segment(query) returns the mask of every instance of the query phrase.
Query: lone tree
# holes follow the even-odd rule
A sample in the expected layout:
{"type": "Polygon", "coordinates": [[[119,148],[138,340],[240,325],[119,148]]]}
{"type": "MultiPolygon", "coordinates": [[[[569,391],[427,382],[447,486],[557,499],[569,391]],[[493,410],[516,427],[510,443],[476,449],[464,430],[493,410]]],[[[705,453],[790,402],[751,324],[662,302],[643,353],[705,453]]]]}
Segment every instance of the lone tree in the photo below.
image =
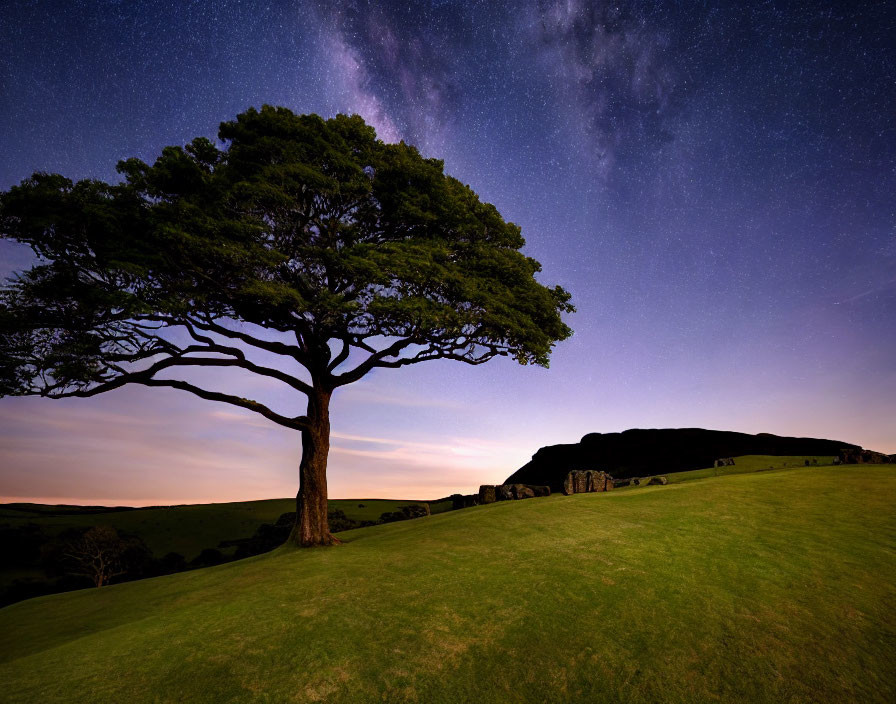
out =
{"type": "Polygon", "coordinates": [[[149,551],[140,539],[132,536],[123,536],[114,528],[107,526],[95,526],[75,537],[65,541],[61,549],[61,556],[68,573],[89,578],[97,588],[107,585],[116,577],[125,575],[150,557],[149,551]]]}
{"type": "Polygon", "coordinates": [[[89,397],[131,384],[178,389],[254,412],[302,434],[302,452],[296,522],[289,541],[304,546],[334,544],[327,522],[326,464],[329,447],[329,404],[335,390],[374,371],[444,358],[477,365],[501,355],[546,367],[553,344],[572,334],[560,315],[574,310],[565,289],[540,285],[534,277],[541,265],[519,251],[524,242],[519,229],[462,183],[444,173],[442,161],[424,158],[411,145],[382,143],[360,117],[339,115],[331,120],[264,105],[220,125],[221,147],[201,137],[182,147],[166,147],[152,166],[134,158],[119,162],[120,184],[38,173],[0,195],[0,235],[30,245],[38,263],[7,282],[0,294],[0,395],[38,395],[52,398],[89,397]],[[307,398],[307,410],[301,415],[284,414],[258,402],[170,375],[189,367],[236,368],[276,380],[307,398]]]}

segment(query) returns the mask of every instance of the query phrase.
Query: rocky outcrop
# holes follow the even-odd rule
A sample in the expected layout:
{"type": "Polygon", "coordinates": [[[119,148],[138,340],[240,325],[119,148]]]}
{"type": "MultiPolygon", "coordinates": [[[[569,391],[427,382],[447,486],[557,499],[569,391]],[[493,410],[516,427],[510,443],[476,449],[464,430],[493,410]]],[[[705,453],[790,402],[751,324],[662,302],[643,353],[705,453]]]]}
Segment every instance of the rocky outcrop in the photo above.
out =
{"type": "Polygon", "coordinates": [[[527,486],[522,484],[513,484],[511,487],[511,491],[514,499],[517,500],[529,498],[534,498],[535,494],[533,490],[527,486]]]}
{"type": "Polygon", "coordinates": [[[480,504],[486,504],[493,503],[497,500],[496,496],[495,485],[481,485],[479,491],[479,500],[480,504]]]}
{"type": "Polygon", "coordinates": [[[509,501],[529,498],[549,496],[551,492],[550,487],[543,485],[527,485],[518,483],[499,485],[481,485],[477,494],[467,495],[456,494],[448,497],[452,502],[452,509],[456,510],[473,506],[490,504],[499,501],[509,501]]]}
{"type": "Polygon", "coordinates": [[[496,497],[496,501],[505,501],[514,499],[512,491],[510,485],[504,484],[506,485],[500,485],[495,487],[496,497]]]}
{"type": "Polygon", "coordinates": [[[565,481],[571,471],[581,471],[593,467],[600,467],[617,479],[647,476],[659,466],[669,473],[711,467],[718,458],[731,458],[743,455],[781,455],[836,456],[842,448],[862,450],[857,446],[835,440],[785,437],[768,434],[753,435],[733,432],[687,428],[683,429],[632,429],[620,433],[588,434],[577,444],[558,445],[541,448],[530,461],[506,480],[506,484],[548,485],[554,491],[563,491],[565,481]]]}
{"type": "Polygon", "coordinates": [[[457,510],[474,506],[479,505],[479,495],[465,495],[455,494],[450,497],[452,501],[452,509],[457,510]]]}
{"type": "Polygon", "coordinates": [[[581,493],[601,492],[614,489],[614,481],[612,477],[605,472],[596,470],[573,470],[564,478],[562,490],[565,495],[570,495],[576,493],[581,493]]]}
{"type": "Polygon", "coordinates": [[[841,448],[838,457],[840,464],[886,464],[891,463],[891,456],[881,453],[859,448],[841,448]]]}
{"type": "Polygon", "coordinates": [[[715,460],[713,467],[733,466],[735,465],[735,461],[733,457],[725,458],[715,460]]]}
{"type": "Polygon", "coordinates": [[[653,476],[647,481],[647,485],[664,485],[668,484],[668,479],[664,476],[653,476]]]}
{"type": "Polygon", "coordinates": [[[392,512],[386,512],[382,513],[378,522],[381,523],[387,523],[423,517],[430,515],[430,510],[428,504],[422,505],[411,505],[403,507],[396,511],[392,512]]]}

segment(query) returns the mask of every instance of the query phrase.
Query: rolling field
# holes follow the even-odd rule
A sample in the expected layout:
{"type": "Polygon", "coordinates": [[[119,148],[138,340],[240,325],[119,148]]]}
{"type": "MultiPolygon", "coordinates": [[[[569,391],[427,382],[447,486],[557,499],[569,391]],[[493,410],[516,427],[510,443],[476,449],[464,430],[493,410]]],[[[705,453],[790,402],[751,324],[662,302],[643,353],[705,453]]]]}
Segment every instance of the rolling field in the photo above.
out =
{"type": "Polygon", "coordinates": [[[698,479],[764,471],[775,469],[794,468],[805,468],[805,461],[815,462],[817,466],[830,466],[836,457],[830,456],[785,456],[763,455],[746,455],[733,458],[736,465],[713,467],[694,470],[664,474],[670,484],[698,479]]]}
{"type": "MultiPolygon", "coordinates": [[[[223,540],[250,537],[262,523],[273,523],[283,513],[295,511],[295,499],[273,499],[243,502],[156,507],[133,510],[98,513],[84,513],[77,507],[53,506],[34,504],[0,504],[0,522],[15,525],[37,523],[50,535],[56,534],[68,528],[106,525],[140,536],[156,557],[161,557],[169,552],[181,553],[188,561],[199,554],[203,548],[214,548],[223,540]]],[[[342,509],[347,517],[356,520],[377,520],[385,511],[394,511],[403,506],[420,504],[414,501],[377,499],[345,499],[329,501],[330,509],[342,509]]]]}
{"type": "Polygon", "coordinates": [[[344,546],[306,551],[283,549],[243,561],[148,580],[33,599],[0,610],[0,672],[5,702],[308,702],[891,702],[896,694],[896,470],[883,465],[756,472],[625,491],[501,503],[343,533],[344,546]]]}

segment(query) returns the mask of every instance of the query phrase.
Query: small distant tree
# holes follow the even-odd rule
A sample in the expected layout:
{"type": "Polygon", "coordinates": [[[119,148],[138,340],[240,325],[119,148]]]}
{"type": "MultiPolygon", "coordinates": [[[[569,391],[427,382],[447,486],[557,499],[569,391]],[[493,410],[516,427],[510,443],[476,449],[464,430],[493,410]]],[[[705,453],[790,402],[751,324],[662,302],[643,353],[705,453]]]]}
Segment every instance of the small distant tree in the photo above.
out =
{"type": "Polygon", "coordinates": [[[72,538],[65,542],[61,552],[64,559],[67,573],[88,578],[99,588],[110,583],[110,579],[128,574],[140,567],[139,563],[148,559],[148,551],[138,538],[122,536],[115,528],[107,526],[97,526],[89,529],[78,537],[72,538]]]}
{"type": "Polygon", "coordinates": [[[40,261],[11,281],[0,295],[0,395],[38,395],[50,398],[89,397],[131,384],[177,389],[253,412],[302,435],[302,452],[296,522],[289,540],[301,546],[334,544],[327,522],[326,471],[330,429],[329,406],[334,391],[375,371],[442,359],[478,365],[500,356],[547,367],[552,345],[572,334],[560,315],[573,310],[568,292],[536,282],[539,263],[521,253],[522,232],[460,182],[444,173],[441,160],[423,158],[412,145],[383,143],[360,117],[340,115],[330,120],[268,106],[251,109],[219,127],[222,148],[201,137],[182,147],[166,147],[152,166],[134,158],[118,163],[123,182],[116,184],[38,173],[0,196],[0,235],[31,245],[40,261]],[[197,367],[236,368],[280,382],[307,400],[304,413],[279,412],[258,402],[171,373],[197,367]]]}

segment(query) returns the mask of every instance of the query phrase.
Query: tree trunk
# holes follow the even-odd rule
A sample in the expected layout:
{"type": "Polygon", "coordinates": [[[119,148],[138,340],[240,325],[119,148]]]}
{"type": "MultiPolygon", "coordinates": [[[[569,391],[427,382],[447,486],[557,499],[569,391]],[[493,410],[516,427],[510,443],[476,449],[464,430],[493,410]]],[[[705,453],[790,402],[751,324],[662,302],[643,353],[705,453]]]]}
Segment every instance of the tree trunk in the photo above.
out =
{"type": "Polygon", "coordinates": [[[296,522],[289,539],[288,544],[304,547],[331,545],[341,542],[330,534],[327,516],[327,491],[326,474],[330,432],[329,415],[329,406],[331,391],[315,388],[314,392],[309,398],[307,416],[310,428],[302,431],[302,457],[300,465],[300,484],[297,500],[296,522]]]}

